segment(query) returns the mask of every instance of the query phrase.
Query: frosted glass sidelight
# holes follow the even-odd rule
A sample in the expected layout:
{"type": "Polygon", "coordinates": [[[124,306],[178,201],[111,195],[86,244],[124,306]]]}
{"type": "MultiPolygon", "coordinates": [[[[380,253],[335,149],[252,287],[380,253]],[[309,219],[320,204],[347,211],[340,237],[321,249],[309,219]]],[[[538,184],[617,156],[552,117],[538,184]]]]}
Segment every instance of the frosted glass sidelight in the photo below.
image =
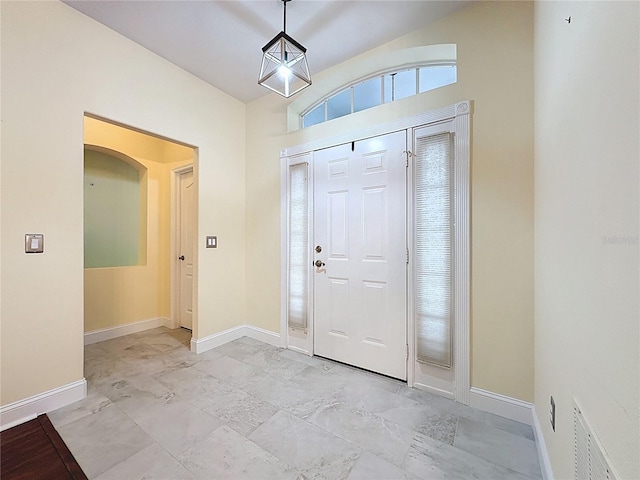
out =
{"type": "Polygon", "coordinates": [[[416,342],[417,361],[450,369],[452,362],[452,343],[453,295],[452,291],[453,267],[452,201],[453,183],[451,150],[451,135],[447,133],[416,138],[415,156],[415,290],[416,342]]]}
{"type": "Polygon", "coordinates": [[[308,324],[308,279],[309,255],[309,211],[308,163],[302,163],[291,166],[289,170],[289,205],[288,278],[288,326],[292,328],[306,329],[308,324]]]}

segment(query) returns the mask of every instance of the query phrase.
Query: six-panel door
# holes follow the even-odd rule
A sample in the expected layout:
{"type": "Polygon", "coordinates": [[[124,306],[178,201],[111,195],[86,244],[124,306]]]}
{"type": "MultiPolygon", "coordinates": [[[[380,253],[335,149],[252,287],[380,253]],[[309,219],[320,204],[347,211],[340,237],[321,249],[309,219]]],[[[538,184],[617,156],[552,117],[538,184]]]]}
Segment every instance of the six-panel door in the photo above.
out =
{"type": "Polygon", "coordinates": [[[313,251],[313,262],[319,260],[325,264],[314,268],[314,350],[315,354],[397,378],[406,379],[406,178],[406,135],[403,131],[314,152],[314,247],[319,246],[322,252],[313,251]]]}

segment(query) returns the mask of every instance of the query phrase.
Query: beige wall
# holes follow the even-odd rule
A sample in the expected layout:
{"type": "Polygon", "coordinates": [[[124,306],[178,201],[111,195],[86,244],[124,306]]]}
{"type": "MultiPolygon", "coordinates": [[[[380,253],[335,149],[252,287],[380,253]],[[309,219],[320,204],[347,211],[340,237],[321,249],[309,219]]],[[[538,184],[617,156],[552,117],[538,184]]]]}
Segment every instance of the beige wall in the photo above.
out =
{"type": "Polygon", "coordinates": [[[198,185],[198,250],[196,339],[245,323],[245,230],[244,181],[245,109],[244,105],[60,2],[0,2],[1,14],[2,171],[1,200],[2,207],[1,402],[2,406],[83,378],[83,114],[87,112],[197,147],[196,174],[198,185]],[[24,233],[45,233],[45,254],[24,255],[24,233]],[[219,248],[213,251],[204,249],[205,234],[218,235],[219,248]]]}
{"type": "Polygon", "coordinates": [[[84,143],[111,149],[129,156],[147,168],[146,249],[146,258],[137,266],[84,269],[84,324],[85,332],[156,318],[171,319],[171,195],[172,169],[193,162],[193,149],[91,118],[84,117],[84,143]]]}
{"type": "MultiPolygon", "coordinates": [[[[292,133],[287,135],[287,100],[271,94],[247,105],[246,225],[247,237],[247,322],[272,331],[279,331],[280,305],[280,256],[272,252],[280,252],[280,149],[419,113],[467,99],[473,100],[472,145],[472,386],[528,401],[533,401],[533,62],[533,5],[528,2],[479,3],[361,56],[356,60],[371,63],[373,71],[380,68],[378,59],[391,51],[432,44],[457,43],[458,84],[450,86],[292,133]]],[[[328,71],[314,74],[314,84],[303,93],[313,104],[313,89],[324,90],[337,79],[349,77],[349,62],[328,71]]]]}
{"type": "MultiPolygon", "coordinates": [[[[195,146],[199,209],[197,339],[246,322],[277,333],[280,315],[280,149],[469,99],[473,100],[472,149],[472,385],[525,400],[534,400],[533,243],[533,84],[535,63],[535,215],[535,403],[556,478],[571,478],[573,472],[571,401],[577,398],[622,478],[640,478],[639,401],[638,157],[638,68],[638,2],[538,2],[535,7],[535,50],[533,4],[526,2],[479,3],[359,57],[373,65],[382,54],[419,45],[457,43],[458,84],[293,133],[287,134],[287,100],[270,94],[245,106],[59,2],[0,2],[2,55],[1,236],[1,405],[9,403],[82,379],[83,312],[82,197],[83,117],[85,111],[195,146]],[[45,233],[45,254],[24,255],[24,233],[45,233]],[[558,405],[558,430],[552,433],[547,417],[550,394],[558,405]],[[220,248],[206,251],[202,241],[206,234],[218,235],[220,248]]],[[[348,64],[314,74],[314,85],[302,95],[308,96],[350,73],[348,64]]],[[[138,150],[132,156],[150,159],[138,150]]]]}
{"type": "Polygon", "coordinates": [[[535,5],[535,337],[535,405],[556,479],[573,478],[573,398],[579,403],[585,416],[608,453],[620,479],[640,479],[640,435],[639,226],[640,39],[639,34],[640,3],[636,2],[540,2],[535,5]],[[551,431],[548,417],[549,398],[553,394],[557,410],[557,431],[551,431]],[[563,22],[571,14],[571,24],[563,22]]]}

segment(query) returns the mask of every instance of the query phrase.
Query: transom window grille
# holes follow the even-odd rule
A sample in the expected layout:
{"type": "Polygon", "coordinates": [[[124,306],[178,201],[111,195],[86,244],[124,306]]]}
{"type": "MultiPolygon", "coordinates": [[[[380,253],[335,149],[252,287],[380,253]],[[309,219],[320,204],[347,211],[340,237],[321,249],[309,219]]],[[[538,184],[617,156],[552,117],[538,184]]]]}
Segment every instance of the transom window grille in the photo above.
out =
{"type": "Polygon", "coordinates": [[[304,128],[380,105],[398,100],[441,87],[455,83],[457,79],[457,68],[454,63],[442,64],[413,67],[374,76],[346,87],[315,105],[301,115],[302,127],[304,128]]]}

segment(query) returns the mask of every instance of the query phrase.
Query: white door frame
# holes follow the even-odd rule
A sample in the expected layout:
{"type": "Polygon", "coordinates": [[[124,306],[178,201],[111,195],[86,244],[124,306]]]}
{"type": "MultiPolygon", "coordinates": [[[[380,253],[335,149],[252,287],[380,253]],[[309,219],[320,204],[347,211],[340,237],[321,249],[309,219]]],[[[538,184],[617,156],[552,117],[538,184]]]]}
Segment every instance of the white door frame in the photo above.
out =
{"type": "MultiPolygon", "coordinates": [[[[178,258],[180,254],[179,250],[180,242],[178,226],[180,203],[180,179],[181,175],[189,172],[194,172],[194,184],[196,184],[195,177],[194,163],[172,169],[171,190],[171,260],[170,264],[171,272],[171,311],[170,328],[175,329],[180,328],[179,315],[180,301],[180,267],[178,258]]],[[[197,292],[195,283],[195,279],[197,275],[197,248],[194,248],[194,277],[193,300],[193,315],[192,336],[195,337],[197,322],[196,308],[197,292]]],[[[195,229],[197,232],[197,186],[194,200],[196,224],[195,229]]],[[[197,238],[196,234],[193,238],[197,238]]]]}
{"type": "MultiPolygon", "coordinates": [[[[313,151],[332,146],[403,130],[410,130],[416,127],[430,125],[452,120],[454,125],[455,191],[455,254],[456,258],[455,273],[454,367],[454,389],[453,396],[456,401],[468,405],[470,400],[470,188],[470,129],[471,101],[464,101],[445,107],[391,122],[283,149],[280,154],[281,164],[281,316],[280,333],[288,348],[313,356],[313,313],[310,307],[307,331],[292,331],[287,327],[288,217],[288,169],[291,164],[313,161],[313,151]]],[[[413,341],[408,341],[408,386],[414,386],[415,345],[413,341]]],[[[407,309],[407,332],[411,339],[415,328],[410,302],[407,309]]],[[[313,177],[309,175],[310,204],[313,200],[313,177]]],[[[313,283],[309,283],[309,306],[313,305],[313,283]]],[[[409,277],[413,277],[413,261],[409,267],[409,277]]],[[[310,232],[309,246],[314,240],[310,232]]],[[[313,232],[312,223],[308,231],[313,232]]],[[[420,384],[415,387],[424,388],[420,384]]]]}

